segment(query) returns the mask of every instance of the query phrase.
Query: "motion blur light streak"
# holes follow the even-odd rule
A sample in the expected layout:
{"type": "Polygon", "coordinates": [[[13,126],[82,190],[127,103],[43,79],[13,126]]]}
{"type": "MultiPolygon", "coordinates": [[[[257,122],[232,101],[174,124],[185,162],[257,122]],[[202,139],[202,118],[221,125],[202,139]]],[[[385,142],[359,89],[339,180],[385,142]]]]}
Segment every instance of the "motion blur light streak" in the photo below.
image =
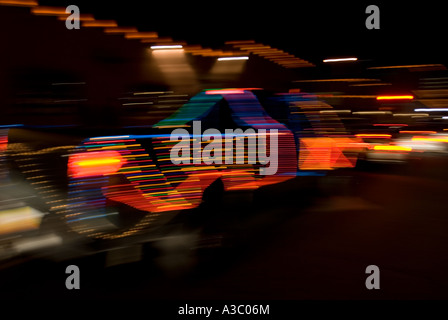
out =
{"type": "Polygon", "coordinates": [[[359,60],[355,57],[351,57],[349,58],[340,58],[328,59],[324,59],[323,61],[324,63],[337,62],[355,61],[359,60]]]}
{"type": "Polygon", "coordinates": [[[324,110],[318,111],[323,114],[324,113],[351,113],[351,110],[338,110],[334,109],[336,110],[324,110]]]}
{"type": "Polygon", "coordinates": [[[393,95],[389,96],[379,96],[375,98],[378,100],[410,100],[414,99],[414,96],[410,95],[393,95]]]}
{"type": "Polygon", "coordinates": [[[48,249],[52,247],[57,247],[63,244],[63,239],[59,236],[53,233],[52,234],[48,234],[31,238],[32,239],[21,239],[16,242],[13,247],[17,252],[22,253],[38,250],[48,249]]]}
{"type": "Polygon", "coordinates": [[[247,60],[250,58],[246,56],[242,56],[240,57],[221,57],[216,60],[220,61],[224,61],[241,60],[247,60]]]}
{"type": "Polygon", "coordinates": [[[406,117],[411,116],[409,117],[418,116],[429,116],[429,114],[423,114],[407,113],[394,113],[393,116],[404,116],[406,117]]]}
{"type": "Polygon", "coordinates": [[[39,5],[38,4],[38,2],[34,0],[0,0],[0,5],[17,6],[31,7],[39,5]]]}
{"type": "Polygon", "coordinates": [[[69,176],[76,177],[84,177],[100,175],[105,175],[114,173],[118,171],[126,161],[122,158],[119,152],[115,151],[101,151],[97,152],[89,152],[85,153],[75,154],[70,157],[68,166],[69,170],[69,176]]]}
{"type": "Polygon", "coordinates": [[[414,130],[401,130],[403,131],[399,131],[399,133],[404,134],[435,134],[438,132],[434,131],[430,131],[414,130]]]}
{"type": "Polygon", "coordinates": [[[412,151],[412,149],[411,147],[407,147],[394,145],[375,145],[374,147],[373,145],[373,150],[382,151],[412,151]]]}
{"type": "Polygon", "coordinates": [[[116,27],[118,26],[116,21],[110,20],[96,20],[92,21],[83,21],[82,26],[83,27],[101,27],[103,28],[116,27]]]}
{"type": "Polygon", "coordinates": [[[128,138],[131,136],[127,135],[122,135],[124,136],[112,136],[102,137],[98,137],[90,138],[90,140],[108,140],[124,138],[128,138]]]}
{"type": "Polygon", "coordinates": [[[416,112],[443,112],[448,111],[448,108],[418,108],[413,110],[416,112]]]}
{"type": "Polygon", "coordinates": [[[101,159],[91,160],[86,160],[78,162],[77,165],[82,166],[80,167],[95,166],[99,166],[111,164],[115,164],[120,163],[120,159],[112,158],[99,158],[101,159]]]}
{"type": "Polygon", "coordinates": [[[389,66],[373,67],[367,68],[370,69],[392,69],[409,68],[415,68],[434,67],[444,67],[444,65],[440,64],[421,64],[419,65],[401,65],[389,66]]]}
{"type": "Polygon", "coordinates": [[[21,232],[29,230],[38,229],[40,225],[42,218],[44,215],[43,213],[37,210],[27,206],[28,207],[24,207],[0,211],[0,235],[8,234],[10,233],[21,232]]]}
{"type": "Polygon", "coordinates": [[[104,32],[110,34],[121,34],[137,32],[139,31],[134,27],[109,27],[104,29],[104,32]]]}
{"type": "Polygon", "coordinates": [[[158,38],[158,36],[157,32],[130,32],[125,34],[125,38],[130,39],[154,39],[158,38]]]}
{"type": "Polygon", "coordinates": [[[352,112],[352,114],[367,115],[383,115],[390,114],[393,112],[387,111],[359,111],[355,112],[352,112]]]}
{"type": "Polygon", "coordinates": [[[412,141],[420,141],[435,142],[439,142],[448,143],[448,137],[440,137],[442,138],[432,137],[416,136],[412,138],[412,141]]]}
{"type": "Polygon", "coordinates": [[[181,45],[157,45],[149,47],[154,50],[172,49],[181,49],[184,47],[181,45]]]}
{"type": "Polygon", "coordinates": [[[40,6],[36,6],[38,7],[33,7],[31,10],[32,13],[36,15],[47,15],[54,16],[52,15],[59,16],[69,16],[70,14],[66,12],[66,8],[64,7],[58,7],[40,6]]]}
{"type": "Polygon", "coordinates": [[[204,92],[208,95],[215,95],[232,94],[244,94],[244,89],[216,89],[212,90],[207,90],[204,92]]]}

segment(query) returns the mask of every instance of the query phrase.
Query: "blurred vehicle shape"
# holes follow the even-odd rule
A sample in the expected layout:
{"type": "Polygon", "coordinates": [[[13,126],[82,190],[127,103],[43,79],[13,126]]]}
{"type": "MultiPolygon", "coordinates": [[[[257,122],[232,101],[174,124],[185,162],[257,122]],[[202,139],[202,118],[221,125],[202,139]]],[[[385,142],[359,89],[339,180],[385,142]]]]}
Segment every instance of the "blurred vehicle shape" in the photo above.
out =
{"type": "MultiPolygon", "coordinates": [[[[254,190],[263,186],[286,181],[305,171],[322,171],[355,166],[357,154],[363,146],[361,139],[342,134],[327,137],[325,133],[307,132],[304,138],[302,129],[306,110],[302,110],[303,105],[316,104],[315,99],[294,94],[288,96],[287,124],[280,123],[267,113],[252,90],[244,89],[219,89],[204,91],[195,96],[171,116],[154,125],[150,135],[126,135],[94,137],[85,140],[69,158],[68,166],[70,181],[67,220],[67,224],[75,231],[93,238],[114,239],[128,236],[157,225],[175,211],[197,208],[201,203],[205,190],[216,181],[221,180],[224,191],[241,191],[254,190]],[[200,120],[203,129],[217,128],[223,131],[228,128],[278,130],[278,169],[275,174],[264,176],[257,172],[262,165],[241,161],[222,165],[199,163],[195,161],[174,165],[170,158],[170,151],[178,141],[170,141],[170,132],[177,128],[191,128],[192,122],[200,120]],[[140,214],[133,214],[135,220],[125,217],[129,210],[140,211],[140,214]]],[[[191,139],[203,142],[202,137],[196,137],[190,133],[191,139]]],[[[307,116],[313,119],[313,114],[321,115],[317,109],[307,116]]],[[[248,138],[243,135],[232,138],[236,140],[248,138]]],[[[246,160],[249,156],[249,151],[244,154],[246,160]]],[[[332,119],[338,116],[331,114],[332,119]]]]}
{"type": "Polygon", "coordinates": [[[27,252],[39,255],[41,249],[66,257],[84,255],[96,250],[108,250],[121,245],[132,236],[138,237],[143,235],[144,241],[160,235],[159,231],[182,211],[187,212],[199,207],[216,193],[250,193],[264,186],[281,183],[302,175],[322,175],[331,170],[355,167],[358,155],[365,147],[362,139],[346,132],[336,113],[321,113],[322,108],[327,110],[333,107],[317,100],[313,95],[298,93],[272,94],[260,89],[249,88],[245,89],[221,89],[205,90],[191,98],[176,111],[154,125],[140,128],[137,134],[131,133],[133,129],[105,130],[106,135],[96,135],[80,140],[79,135],[55,135],[40,128],[36,130],[20,125],[4,128],[0,137],[0,160],[2,187],[12,183],[16,185],[11,192],[3,194],[9,205],[0,209],[0,258],[6,259],[27,252]],[[192,132],[192,123],[200,120],[202,130],[213,128],[223,132],[227,129],[234,129],[232,145],[236,147],[232,163],[208,164],[203,161],[173,164],[169,154],[178,141],[169,139],[174,129],[183,129],[190,133],[191,142],[199,142],[202,153],[210,139],[192,132]],[[276,162],[277,171],[271,175],[259,174],[266,163],[249,163],[248,159],[254,151],[247,147],[251,136],[246,133],[250,130],[266,130],[265,149],[270,150],[270,134],[276,134],[278,154],[270,160],[276,162]],[[37,140],[24,143],[30,135],[37,140]]]}

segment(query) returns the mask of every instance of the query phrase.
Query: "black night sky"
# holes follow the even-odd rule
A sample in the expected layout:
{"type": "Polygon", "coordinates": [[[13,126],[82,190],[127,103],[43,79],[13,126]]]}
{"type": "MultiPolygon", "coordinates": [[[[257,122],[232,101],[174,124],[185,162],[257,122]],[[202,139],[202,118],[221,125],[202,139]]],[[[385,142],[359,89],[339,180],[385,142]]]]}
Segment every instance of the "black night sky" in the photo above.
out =
{"type": "Polygon", "coordinates": [[[373,2],[361,1],[355,2],[339,1],[325,2],[319,1],[299,2],[285,1],[260,2],[246,1],[227,1],[189,2],[129,0],[112,2],[103,0],[47,0],[40,1],[40,5],[50,5],[65,6],[73,3],[80,7],[81,12],[94,14],[97,19],[113,19],[123,26],[135,26],[142,31],[156,31],[162,36],[169,36],[176,40],[185,41],[189,44],[199,44],[205,47],[220,48],[227,40],[246,40],[250,39],[282,49],[304,59],[314,62],[319,62],[326,57],[347,56],[356,56],[362,60],[372,60],[379,64],[436,63],[444,63],[447,59],[446,35],[448,30],[445,15],[445,8],[441,2],[373,2]],[[380,9],[380,30],[367,30],[365,23],[367,16],[366,7],[371,4],[377,5],[380,9]]]}

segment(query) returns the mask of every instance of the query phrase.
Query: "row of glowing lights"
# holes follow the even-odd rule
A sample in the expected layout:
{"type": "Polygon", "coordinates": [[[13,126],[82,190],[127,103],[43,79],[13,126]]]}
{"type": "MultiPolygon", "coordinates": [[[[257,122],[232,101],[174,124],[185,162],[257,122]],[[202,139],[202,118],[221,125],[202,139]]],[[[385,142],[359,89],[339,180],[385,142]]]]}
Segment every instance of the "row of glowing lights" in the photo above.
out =
{"type": "MultiPolygon", "coordinates": [[[[103,157],[85,160],[77,161],[76,164],[81,167],[92,167],[110,165],[114,166],[116,165],[121,166],[123,161],[119,158],[110,156],[111,157],[103,157]]],[[[374,145],[371,149],[379,151],[412,151],[412,148],[407,146],[391,145],[374,145]]],[[[444,137],[434,137],[414,136],[411,141],[437,142],[443,142],[448,143],[448,138],[444,137]]],[[[372,139],[376,139],[381,138],[390,139],[392,135],[388,134],[359,134],[355,135],[357,138],[372,139]]],[[[424,133],[422,132],[416,132],[411,133],[424,133]]]]}
{"type": "MultiPolygon", "coordinates": [[[[158,38],[155,32],[146,32],[144,37],[142,32],[138,32],[135,28],[119,28],[116,22],[112,20],[95,20],[92,15],[84,14],[80,19],[85,27],[103,27],[108,28],[106,33],[122,33],[131,32],[130,38],[135,38],[134,37],[143,39],[148,37],[151,38],[158,38]]],[[[59,16],[60,20],[64,20],[70,14],[65,11],[65,8],[45,7],[39,7],[37,0],[0,0],[0,5],[8,5],[15,6],[32,7],[33,13],[43,15],[55,15],[59,16]]],[[[358,58],[354,57],[347,57],[343,58],[338,58],[324,59],[323,63],[351,62],[358,61],[358,58]]],[[[179,49],[182,49],[184,46],[177,44],[171,45],[156,45],[150,47],[154,50],[179,49]]],[[[222,57],[217,60],[219,61],[242,60],[248,60],[248,56],[232,56],[230,57],[222,57]]],[[[374,67],[370,69],[381,68],[410,67],[418,67],[420,66],[400,66],[378,67],[374,67]]],[[[441,66],[439,65],[420,65],[423,66],[441,66]]]]}
{"type": "MultiPolygon", "coordinates": [[[[155,41],[157,37],[156,32],[138,32],[135,28],[127,27],[119,27],[115,21],[111,20],[95,20],[92,15],[84,14],[80,18],[84,27],[104,27],[106,33],[125,33],[126,38],[136,38],[136,39],[155,41]]],[[[26,0],[0,0],[0,5],[15,5],[29,7],[33,7],[32,12],[38,15],[58,15],[60,20],[65,20],[69,13],[65,12],[65,8],[47,7],[38,7],[37,1],[33,0],[28,1],[26,0]]],[[[179,44],[168,44],[164,45],[155,45],[151,46],[151,50],[160,50],[183,49],[183,45],[179,44]]],[[[217,61],[238,60],[248,60],[248,56],[233,56],[220,58],[217,61]]],[[[158,41],[162,39],[157,39],[158,41]]]]}
{"type": "MultiPolygon", "coordinates": [[[[181,49],[184,47],[181,45],[155,45],[150,47],[153,50],[158,50],[177,49],[181,49]]],[[[218,58],[218,61],[222,61],[241,60],[247,60],[250,58],[247,56],[234,56],[232,57],[222,57],[218,58]]],[[[355,58],[340,58],[336,59],[327,59],[323,60],[324,63],[335,62],[358,61],[357,60],[359,59],[355,58]]],[[[411,99],[414,97],[410,96],[403,96],[402,99],[411,99]]]]}
{"type": "MultiPolygon", "coordinates": [[[[95,27],[105,27],[114,28],[118,27],[114,21],[94,21],[93,17],[86,16],[84,20],[83,26],[88,27],[88,26],[95,27]]],[[[48,8],[44,7],[42,8],[37,8],[33,9],[33,13],[38,14],[44,14],[61,15],[65,19],[68,14],[63,8],[48,8]]],[[[38,3],[32,0],[31,1],[21,0],[16,1],[0,1],[0,4],[13,5],[20,5],[24,6],[37,7],[38,3]]],[[[151,46],[151,50],[183,49],[183,45],[174,44],[172,45],[157,45],[151,46]]],[[[219,57],[217,61],[247,60],[250,58],[247,56],[233,56],[231,57],[219,57]]],[[[352,61],[356,61],[358,58],[341,58],[337,59],[327,59],[322,62],[333,62],[352,61]]],[[[155,37],[151,32],[150,37],[155,37]]]]}
{"type": "MultiPolygon", "coordinates": [[[[448,138],[446,135],[436,136],[430,136],[432,135],[437,135],[437,132],[433,131],[400,131],[401,134],[412,134],[413,136],[411,140],[413,142],[431,142],[448,143],[448,138]],[[417,134],[424,134],[423,136],[417,134]],[[424,136],[428,134],[429,136],[424,136]]],[[[375,145],[367,147],[372,150],[378,151],[395,152],[409,152],[413,151],[413,148],[409,146],[397,145],[391,144],[385,145],[381,144],[379,145],[375,145]]],[[[355,135],[357,138],[368,139],[391,139],[393,135],[387,134],[357,134],[355,135]]]]}

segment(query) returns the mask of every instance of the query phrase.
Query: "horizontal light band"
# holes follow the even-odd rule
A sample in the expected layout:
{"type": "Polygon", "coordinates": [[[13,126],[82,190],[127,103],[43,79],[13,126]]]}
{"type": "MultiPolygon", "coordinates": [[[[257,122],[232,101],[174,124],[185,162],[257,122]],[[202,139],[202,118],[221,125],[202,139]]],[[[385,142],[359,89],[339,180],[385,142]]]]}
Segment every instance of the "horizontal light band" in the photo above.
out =
{"type": "Polygon", "coordinates": [[[350,57],[352,58],[341,58],[331,59],[327,59],[323,60],[324,63],[333,62],[338,62],[353,61],[357,61],[358,59],[354,57],[350,57]]]}
{"type": "Polygon", "coordinates": [[[250,58],[246,56],[239,56],[237,57],[222,57],[218,58],[218,61],[223,61],[240,60],[247,60],[250,58]]]}
{"type": "Polygon", "coordinates": [[[415,112],[433,112],[448,111],[448,108],[431,108],[433,109],[425,108],[420,108],[418,109],[414,109],[415,112]]]}
{"type": "Polygon", "coordinates": [[[181,49],[184,47],[181,45],[154,45],[156,46],[151,46],[151,49],[155,50],[168,49],[181,49]]]}
{"type": "Polygon", "coordinates": [[[377,145],[373,147],[374,150],[383,151],[412,151],[412,148],[410,147],[399,146],[389,145],[377,145]]]}
{"type": "Polygon", "coordinates": [[[415,98],[411,95],[392,95],[390,96],[377,96],[376,99],[379,100],[411,100],[415,98]]]}

